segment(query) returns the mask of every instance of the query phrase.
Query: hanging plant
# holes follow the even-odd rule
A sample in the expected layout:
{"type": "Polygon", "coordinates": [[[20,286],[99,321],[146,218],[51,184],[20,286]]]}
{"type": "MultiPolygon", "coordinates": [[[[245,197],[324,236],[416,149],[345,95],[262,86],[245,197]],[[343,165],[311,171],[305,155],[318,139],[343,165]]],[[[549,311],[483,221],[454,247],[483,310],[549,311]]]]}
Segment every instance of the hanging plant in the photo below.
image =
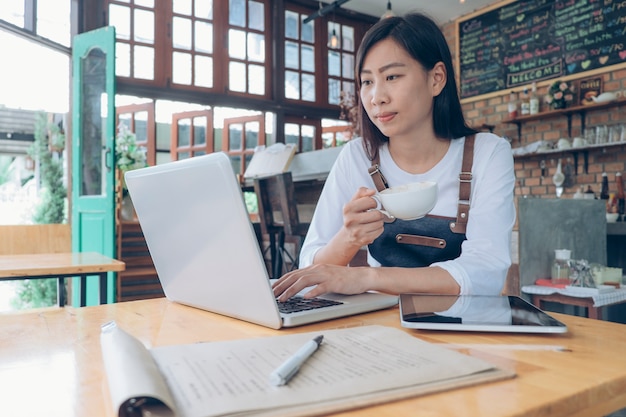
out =
{"type": "Polygon", "coordinates": [[[142,146],[137,145],[136,136],[125,124],[121,123],[118,127],[118,133],[115,146],[116,152],[116,167],[120,170],[122,185],[123,188],[126,192],[126,185],[124,181],[124,176],[125,172],[136,169],[146,167],[147,165],[146,148],[142,146]]]}

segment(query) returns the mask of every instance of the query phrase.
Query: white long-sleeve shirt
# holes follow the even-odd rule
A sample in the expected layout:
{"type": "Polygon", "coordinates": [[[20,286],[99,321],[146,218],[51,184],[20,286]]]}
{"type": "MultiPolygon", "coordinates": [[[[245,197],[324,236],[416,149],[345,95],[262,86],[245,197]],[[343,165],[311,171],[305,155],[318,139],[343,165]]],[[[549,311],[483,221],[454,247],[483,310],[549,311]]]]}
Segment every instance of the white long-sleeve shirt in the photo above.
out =
{"type": "MultiPolygon", "coordinates": [[[[461,294],[498,294],[502,290],[511,261],[511,234],[515,221],[514,191],[515,179],[513,159],[510,144],[500,137],[490,133],[478,133],[476,137],[472,176],[470,209],[465,240],[462,245],[462,253],[458,258],[432,264],[447,270],[459,285],[461,294]]],[[[367,170],[372,165],[364,151],[360,137],[345,144],[330,172],[316,207],[300,256],[300,266],[304,267],[313,263],[316,252],[330,241],[343,225],[342,207],[354,196],[359,187],[376,188],[367,170]]],[[[465,138],[451,140],[450,146],[443,159],[425,174],[410,174],[400,169],[393,160],[386,145],[380,149],[380,168],[390,187],[413,182],[430,180],[438,182],[438,200],[430,214],[456,218],[459,192],[459,182],[465,138]]],[[[368,262],[372,267],[381,265],[368,252],[368,262]]]]}

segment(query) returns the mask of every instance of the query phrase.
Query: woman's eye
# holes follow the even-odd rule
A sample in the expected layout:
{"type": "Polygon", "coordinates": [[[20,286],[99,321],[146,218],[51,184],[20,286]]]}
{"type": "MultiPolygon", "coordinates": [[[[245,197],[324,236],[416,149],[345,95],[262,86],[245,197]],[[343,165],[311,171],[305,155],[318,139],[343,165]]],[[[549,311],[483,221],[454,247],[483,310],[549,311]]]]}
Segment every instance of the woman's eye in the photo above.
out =
{"type": "Polygon", "coordinates": [[[389,75],[385,78],[389,81],[392,81],[398,78],[398,76],[396,75],[389,75]]]}
{"type": "Polygon", "coordinates": [[[363,86],[370,85],[371,83],[371,81],[369,80],[361,80],[361,85],[363,86]]]}

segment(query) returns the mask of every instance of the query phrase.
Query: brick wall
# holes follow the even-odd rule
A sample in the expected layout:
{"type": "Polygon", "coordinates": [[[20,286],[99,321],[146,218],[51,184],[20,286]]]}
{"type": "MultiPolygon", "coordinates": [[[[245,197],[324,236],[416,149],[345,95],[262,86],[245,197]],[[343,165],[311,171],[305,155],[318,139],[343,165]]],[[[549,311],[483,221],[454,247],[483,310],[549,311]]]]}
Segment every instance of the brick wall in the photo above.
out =
{"type": "MultiPolygon", "coordinates": [[[[577,158],[577,172],[573,173],[567,182],[561,198],[571,198],[581,185],[586,189],[589,184],[598,196],[600,189],[602,172],[607,172],[609,181],[609,192],[616,192],[615,175],[619,171],[626,175],[626,143],[600,147],[594,147],[586,150],[553,152],[515,157],[515,166],[517,181],[515,192],[516,197],[525,196],[552,198],[556,197],[556,188],[552,182],[552,177],[556,171],[559,157],[565,169],[573,169],[577,158]],[[588,161],[587,172],[584,171],[585,153],[588,161]],[[545,165],[545,170],[541,169],[542,161],[545,165]]],[[[568,134],[568,118],[562,115],[540,120],[525,122],[522,127],[521,137],[518,138],[518,125],[503,122],[508,119],[509,92],[507,91],[499,95],[477,100],[467,100],[463,107],[467,119],[475,128],[485,124],[495,126],[494,133],[511,139],[512,148],[523,146],[541,140],[556,142],[559,138],[571,138],[582,135],[579,115],[573,115],[571,137],[568,134]]],[[[603,124],[626,123],[626,100],[622,106],[593,111],[591,106],[586,113],[585,122],[587,127],[603,124]]],[[[622,99],[626,98],[626,68],[593,75],[603,77],[603,91],[622,92],[622,99]]],[[[442,26],[454,57],[456,53],[456,27],[453,21],[442,26]]],[[[540,112],[550,111],[542,99],[553,80],[538,84],[538,94],[542,98],[540,112]]],[[[574,81],[590,76],[584,75],[574,81]]]]}

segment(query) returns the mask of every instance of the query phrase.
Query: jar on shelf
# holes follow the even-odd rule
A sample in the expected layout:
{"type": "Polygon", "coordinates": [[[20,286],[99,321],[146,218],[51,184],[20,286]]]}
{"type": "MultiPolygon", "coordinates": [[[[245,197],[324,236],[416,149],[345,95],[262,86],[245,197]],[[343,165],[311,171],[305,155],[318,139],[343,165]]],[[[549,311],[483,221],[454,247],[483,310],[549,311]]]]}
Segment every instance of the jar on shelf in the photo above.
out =
{"type": "Polygon", "coordinates": [[[566,249],[556,249],[555,252],[555,258],[552,266],[551,275],[551,280],[553,284],[562,285],[562,284],[569,285],[570,281],[570,271],[569,262],[571,255],[571,251],[566,249]]]}

